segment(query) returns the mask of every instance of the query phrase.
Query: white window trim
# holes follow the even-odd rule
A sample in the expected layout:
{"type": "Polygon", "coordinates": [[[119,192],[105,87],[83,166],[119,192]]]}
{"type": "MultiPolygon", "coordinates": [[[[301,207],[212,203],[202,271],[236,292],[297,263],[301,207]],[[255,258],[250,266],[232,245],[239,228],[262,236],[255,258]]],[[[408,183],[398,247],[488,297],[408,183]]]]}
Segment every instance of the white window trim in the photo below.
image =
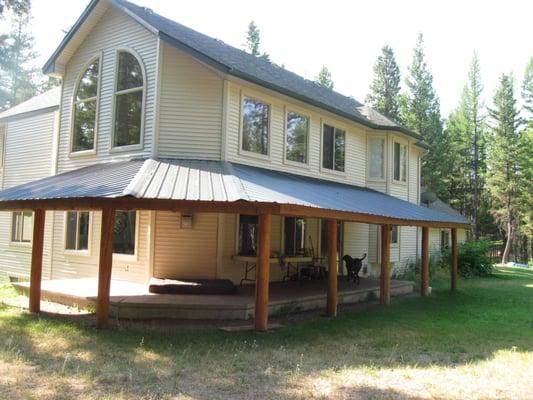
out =
{"type": "Polygon", "coordinates": [[[126,47],[120,47],[115,50],[114,78],[113,86],[112,105],[111,131],[109,147],[109,151],[113,153],[118,152],[123,152],[141,150],[144,148],[144,128],[146,108],[147,86],[147,76],[144,64],[138,53],[133,49],[126,47]],[[116,119],[116,99],[117,95],[138,91],[142,90],[143,95],[142,98],[141,120],[139,144],[119,146],[114,146],[116,119]],[[141,87],[117,91],[118,79],[119,52],[128,52],[136,58],[141,68],[143,79],[143,85],[141,90],[141,87]]]}
{"type": "Polygon", "coordinates": [[[83,67],[77,78],[75,87],[71,99],[70,122],[69,145],[69,158],[71,158],[95,155],[97,152],[98,136],[99,114],[102,68],[103,51],[92,57],[83,67]],[[78,151],[72,151],[74,136],[74,124],[75,114],[76,94],[83,76],[90,65],[96,61],[97,59],[99,63],[98,74],[97,93],[95,98],[84,99],[86,100],[95,100],[96,103],[94,135],[93,144],[93,149],[78,151]]]}
{"type": "Polygon", "coordinates": [[[280,229],[281,229],[280,236],[280,247],[281,251],[285,256],[285,219],[288,218],[303,219],[304,221],[304,248],[307,244],[307,237],[308,237],[310,233],[308,231],[308,218],[300,216],[282,216],[281,220],[280,229]]]}
{"type": "MultiPolygon", "coordinates": [[[[7,128],[5,123],[0,123],[0,135],[2,146],[1,148],[0,146],[0,170],[3,170],[5,163],[5,154],[6,144],[7,132],[7,128]]],[[[4,177],[0,175],[0,179],[4,177]]],[[[0,182],[1,184],[1,179],[0,182]]]]}
{"type": "MultiPolygon", "coordinates": [[[[135,237],[134,241],[135,243],[134,254],[113,253],[113,260],[119,262],[137,262],[139,258],[139,243],[140,215],[140,211],[135,211],[136,215],[135,228],[135,237]]],[[[125,211],[123,212],[132,211],[134,210],[123,210],[117,209],[117,211],[125,211]]]]}
{"type": "Polygon", "coordinates": [[[390,246],[393,248],[398,248],[400,247],[401,237],[401,227],[400,225],[391,225],[391,241],[390,246]],[[397,228],[398,233],[397,236],[397,242],[395,243],[392,242],[392,230],[394,226],[398,227],[397,228]]]}
{"type": "Polygon", "coordinates": [[[395,184],[407,186],[409,181],[409,148],[408,144],[394,138],[393,137],[392,146],[392,164],[391,162],[392,169],[391,174],[392,182],[395,184]],[[394,151],[395,143],[398,143],[400,146],[400,155],[401,153],[401,148],[403,145],[406,149],[405,162],[405,172],[406,180],[404,181],[401,180],[401,164],[400,167],[400,180],[395,179],[394,175],[395,161],[394,157],[395,157],[394,151]]]}
{"type": "Polygon", "coordinates": [[[272,102],[264,100],[261,96],[254,95],[247,92],[241,89],[240,96],[239,123],[239,144],[238,153],[243,156],[251,158],[259,159],[265,161],[271,161],[272,149],[272,111],[273,107],[272,102]],[[243,140],[244,134],[243,130],[244,104],[244,98],[248,98],[265,104],[269,106],[268,125],[268,140],[267,153],[266,155],[246,150],[243,149],[243,140]]]}
{"type": "MultiPolygon", "coordinates": [[[[75,212],[89,212],[88,233],[88,250],[79,250],[67,249],[67,215],[68,211],[64,211],[63,224],[63,246],[64,254],[71,256],[91,257],[92,251],[92,235],[93,217],[93,213],[89,211],[80,210],[75,212]]],[[[75,234],[78,235],[78,230],[75,234]]],[[[78,220],[79,222],[79,215],[78,220]]]]}
{"type": "Polygon", "coordinates": [[[367,159],[366,166],[366,171],[367,181],[376,182],[386,182],[387,176],[387,135],[381,135],[367,134],[367,139],[366,144],[367,150],[366,155],[367,159]],[[369,142],[374,139],[378,139],[383,140],[384,145],[383,150],[384,150],[383,157],[383,178],[370,177],[370,149],[369,142]]]}
{"type": "MultiPolygon", "coordinates": [[[[11,240],[13,239],[13,222],[14,214],[17,212],[30,212],[26,210],[27,211],[13,211],[9,214],[11,214],[10,219],[9,238],[9,242],[10,246],[17,247],[26,248],[30,248],[32,247],[33,237],[33,231],[31,237],[31,238],[29,242],[16,241],[11,240]]],[[[34,223],[34,214],[32,211],[32,220],[34,223]]]]}
{"type": "Polygon", "coordinates": [[[305,169],[310,169],[310,146],[311,116],[307,113],[299,109],[296,107],[284,105],[284,121],[283,125],[284,129],[283,141],[283,163],[292,166],[305,169]],[[289,111],[307,118],[308,120],[307,134],[306,159],[305,163],[287,159],[287,147],[288,129],[288,125],[287,120],[289,111]]]}
{"type": "Polygon", "coordinates": [[[348,131],[345,127],[327,120],[325,119],[321,119],[320,124],[320,162],[319,169],[321,173],[328,174],[333,176],[346,177],[347,175],[347,163],[348,131]],[[339,129],[345,131],[345,148],[344,171],[340,171],[323,167],[323,163],[324,129],[324,125],[328,125],[333,127],[335,129],[339,129]]]}

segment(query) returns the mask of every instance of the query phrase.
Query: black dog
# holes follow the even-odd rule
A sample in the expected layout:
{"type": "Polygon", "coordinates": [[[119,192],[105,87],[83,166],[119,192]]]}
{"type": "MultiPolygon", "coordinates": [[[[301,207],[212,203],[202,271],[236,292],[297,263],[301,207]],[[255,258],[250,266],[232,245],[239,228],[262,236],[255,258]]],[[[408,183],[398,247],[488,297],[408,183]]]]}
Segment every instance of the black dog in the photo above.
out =
{"type": "Polygon", "coordinates": [[[353,280],[358,286],[360,279],[358,275],[362,267],[362,261],[366,258],[367,254],[365,253],[362,258],[353,258],[349,255],[346,255],[341,259],[345,262],[348,273],[348,281],[353,280]]]}

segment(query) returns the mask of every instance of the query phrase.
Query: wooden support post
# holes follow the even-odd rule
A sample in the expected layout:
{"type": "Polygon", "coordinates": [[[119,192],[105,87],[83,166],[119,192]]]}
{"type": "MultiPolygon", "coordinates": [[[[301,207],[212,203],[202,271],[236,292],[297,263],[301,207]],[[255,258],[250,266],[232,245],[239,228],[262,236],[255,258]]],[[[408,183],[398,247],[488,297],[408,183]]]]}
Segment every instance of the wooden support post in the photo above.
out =
{"type": "Polygon", "coordinates": [[[115,209],[106,208],[102,210],[102,216],[100,242],[99,269],[98,278],[98,294],[96,312],[96,325],[97,329],[107,328],[108,324],[111,279],[112,271],[113,238],[114,234],[115,214],[115,209]]]}
{"type": "Polygon", "coordinates": [[[453,291],[457,290],[457,283],[458,265],[457,234],[457,229],[452,227],[451,232],[451,286],[451,290],[453,291]]]}
{"type": "Polygon", "coordinates": [[[257,260],[256,279],[255,306],[255,330],[260,331],[266,331],[268,327],[269,289],[270,255],[271,232],[272,226],[272,214],[261,214],[259,217],[259,227],[257,260]]]}
{"type": "Polygon", "coordinates": [[[337,221],[333,219],[328,219],[328,280],[327,303],[327,315],[334,318],[337,314],[337,301],[338,303],[337,295],[338,273],[337,250],[337,221]]]}
{"type": "Polygon", "coordinates": [[[29,311],[33,313],[39,313],[40,311],[41,290],[42,270],[42,265],[44,241],[45,217],[45,210],[41,209],[37,209],[34,213],[33,220],[32,254],[31,259],[30,286],[29,295],[29,311]]]}
{"type": "Polygon", "coordinates": [[[386,224],[381,226],[381,264],[380,287],[380,303],[384,305],[390,305],[390,274],[389,270],[390,260],[391,227],[391,225],[386,224]]]}
{"type": "Polygon", "coordinates": [[[429,227],[422,227],[422,241],[421,252],[422,250],[421,259],[421,296],[428,296],[429,280],[429,227]]]}

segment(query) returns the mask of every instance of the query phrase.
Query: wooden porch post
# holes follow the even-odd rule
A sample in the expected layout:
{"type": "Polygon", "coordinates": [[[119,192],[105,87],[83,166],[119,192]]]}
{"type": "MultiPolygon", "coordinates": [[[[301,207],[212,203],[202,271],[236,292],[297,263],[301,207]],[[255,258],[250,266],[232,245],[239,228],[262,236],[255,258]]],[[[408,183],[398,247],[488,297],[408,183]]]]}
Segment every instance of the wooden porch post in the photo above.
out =
{"type": "Polygon", "coordinates": [[[390,257],[391,227],[389,224],[386,224],[381,226],[381,264],[380,287],[380,304],[386,305],[390,305],[390,275],[389,271],[390,257]]]}
{"type": "Polygon", "coordinates": [[[457,290],[457,282],[458,264],[457,235],[457,229],[452,227],[451,232],[451,286],[451,290],[453,291],[457,290]]]}
{"type": "Polygon", "coordinates": [[[424,226],[422,229],[422,244],[421,249],[422,253],[421,256],[421,296],[428,296],[429,278],[429,228],[424,226]]]}
{"type": "Polygon", "coordinates": [[[268,328],[268,315],[269,293],[270,252],[272,218],[272,214],[261,214],[259,217],[259,227],[257,260],[256,279],[255,306],[255,330],[260,331],[266,331],[268,328]]]}
{"type": "Polygon", "coordinates": [[[29,311],[33,313],[39,313],[40,311],[41,290],[42,270],[42,264],[44,241],[45,209],[38,209],[34,211],[33,229],[32,248],[29,297],[29,311]]]}
{"type": "Polygon", "coordinates": [[[100,242],[99,269],[98,278],[98,292],[96,312],[96,325],[97,329],[107,328],[108,324],[109,304],[112,267],[113,241],[115,217],[115,210],[110,208],[106,208],[102,210],[102,216],[100,242]]]}
{"type": "Polygon", "coordinates": [[[333,219],[329,219],[328,222],[328,280],[327,303],[327,315],[334,318],[337,314],[337,277],[338,273],[337,258],[337,221],[333,219]]]}

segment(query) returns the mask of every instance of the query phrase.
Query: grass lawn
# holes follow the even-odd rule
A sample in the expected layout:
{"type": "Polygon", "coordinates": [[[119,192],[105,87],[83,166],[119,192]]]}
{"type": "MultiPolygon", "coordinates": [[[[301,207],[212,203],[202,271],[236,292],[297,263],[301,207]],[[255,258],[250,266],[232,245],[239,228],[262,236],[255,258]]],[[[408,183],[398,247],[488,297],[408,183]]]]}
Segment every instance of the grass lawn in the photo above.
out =
{"type": "MultiPolygon", "coordinates": [[[[460,292],[449,294],[447,281],[434,282],[431,298],[410,297],[394,302],[391,307],[371,306],[355,310],[341,310],[337,319],[316,318],[264,334],[250,332],[228,333],[215,330],[184,330],[173,325],[139,324],[98,332],[86,322],[74,322],[30,315],[14,308],[0,306],[0,399],[45,399],[270,399],[349,398],[360,399],[424,399],[428,398],[477,399],[533,399],[533,270],[502,268],[492,278],[460,280],[460,292]]],[[[7,283],[0,283],[0,297],[13,296],[14,292],[7,283]]]]}

